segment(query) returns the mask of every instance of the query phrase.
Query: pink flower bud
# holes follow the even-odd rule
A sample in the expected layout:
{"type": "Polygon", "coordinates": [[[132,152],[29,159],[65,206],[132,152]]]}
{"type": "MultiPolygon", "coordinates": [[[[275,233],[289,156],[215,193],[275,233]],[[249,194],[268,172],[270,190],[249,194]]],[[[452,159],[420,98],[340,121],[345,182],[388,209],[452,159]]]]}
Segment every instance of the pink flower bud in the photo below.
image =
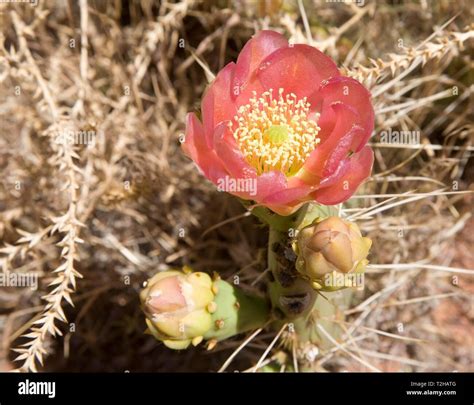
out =
{"type": "Polygon", "coordinates": [[[146,321],[150,332],[167,346],[174,349],[184,349],[192,343],[198,344],[212,325],[211,314],[215,308],[214,297],[215,288],[211,279],[206,273],[197,272],[193,273],[172,270],[159,273],[149,280],[140,295],[143,308],[147,317],[146,321]]]}

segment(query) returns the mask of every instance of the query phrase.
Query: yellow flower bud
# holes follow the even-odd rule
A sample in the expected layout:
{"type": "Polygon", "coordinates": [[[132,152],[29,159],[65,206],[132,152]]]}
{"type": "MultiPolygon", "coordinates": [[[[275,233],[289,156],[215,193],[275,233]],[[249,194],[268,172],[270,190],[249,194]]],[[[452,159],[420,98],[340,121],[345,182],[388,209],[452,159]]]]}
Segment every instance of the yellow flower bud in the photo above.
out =
{"type": "Polygon", "coordinates": [[[357,225],[335,216],[331,216],[302,229],[298,234],[294,248],[298,258],[295,266],[301,274],[312,282],[314,288],[331,291],[360,284],[354,276],[363,272],[368,262],[366,258],[372,243],[370,239],[362,236],[357,225]]]}
{"type": "Polygon", "coordinates": [[[150,332],[167,346],[173,349],[184,349],[192,343],[197,345],[212,326],[211,311],[216,306],[213,302],[215,295],[213,291],[213,282],[209,275],[201,272],[187,273],[175,270],[158,273],[147,282],[146,286],[140,295],[143,309],[147,317],[146,322],[150,332]]]}

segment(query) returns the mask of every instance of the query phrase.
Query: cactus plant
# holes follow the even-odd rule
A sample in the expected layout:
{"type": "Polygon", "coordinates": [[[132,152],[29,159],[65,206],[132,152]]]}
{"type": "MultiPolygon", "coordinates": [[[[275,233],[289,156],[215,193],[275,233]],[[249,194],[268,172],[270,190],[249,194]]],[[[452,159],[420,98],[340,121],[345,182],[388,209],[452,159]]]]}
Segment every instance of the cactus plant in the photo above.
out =
{"type": "Polygon", "coordinates": [[[350,284],[327,283],[327,276],[360,274],[364,268],[371,241],[363,237],[356,225],[338,218],[334,205],[346,201],[369,175],[373,164],[373,152],[366,144],[374,126],[374,115],[369,92],[356,80],[342,76],[332,60],[314,48],[306,45],[290,45],[282,35],[272,31],[261,31],[245,45],[235,64],[231,62],[221,70],[206,92],[201,105],[202,123],[194,112],[188,115],[183,150],[197,165],[205,176],[223,191],[227,191],[239,198],[246,208],[268,226],[269,236],[267,257],[269,274],[267,286],[268,299],[246,294],[237,287],[218,279],[213,280],[204,273],[169,271],[156,275],[141,294],[150,332],[170,348],[182,349],[205,340],[215,342],[267,324],[280,329],[291,322],[296,333],[284,336],[283,341],[297,352],[312,344],[324,349],[330,347],[341,331],[337,321],[350,296],[350,290],[336,291],[350,284]],[[322,326],[328,335],[319,333],[322,326]],[[225,190],[227,184],[236,186],[225,190]]]}

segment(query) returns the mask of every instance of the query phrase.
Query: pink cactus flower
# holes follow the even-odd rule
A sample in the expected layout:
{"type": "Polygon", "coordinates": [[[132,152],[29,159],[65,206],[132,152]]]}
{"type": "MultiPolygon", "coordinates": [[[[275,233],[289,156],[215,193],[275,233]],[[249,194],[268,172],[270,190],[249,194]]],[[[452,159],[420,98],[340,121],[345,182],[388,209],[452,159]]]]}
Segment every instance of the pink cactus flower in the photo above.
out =
{"type": "Polygon", "coordinates": [[[193,112],[188,115],[183,150],[197,165],[205,176],[221,190],[229,192],[245,200],[251,200],[281,215],[290,215],[306,202],[313,201],[326,205],[334,205],[347,200],[370,174],[373,163],[373,151],[366,144],[374,128],[374,113],[369,92],[356,80],[341,75],[333,60],[313,47],[301,44],[292,45],[279,33],[272,31],[261,31],[246,43],[235,64],[231,62],[222,69],[205,93],[201,103],[202,123],[193,112]]]}

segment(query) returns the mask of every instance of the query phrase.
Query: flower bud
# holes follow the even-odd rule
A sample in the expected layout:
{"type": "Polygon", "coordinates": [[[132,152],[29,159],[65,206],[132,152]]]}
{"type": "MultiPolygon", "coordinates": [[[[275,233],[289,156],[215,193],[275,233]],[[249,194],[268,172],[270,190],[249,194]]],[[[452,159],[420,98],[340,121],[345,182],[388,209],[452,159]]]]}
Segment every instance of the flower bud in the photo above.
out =
{"type": "Polygon", "coordinates": [[[320,289],[331,291],[346,287],[354,286],[358,284],[354,276],[363,272],[368,262],[366,258],[372,243],[370,239],[362,236],[358,226],[354,223],[332,216],[302,229],[298,234],[294,248],[298,258],[296,264],[296,268],[303,276],[311,281],[315,289],[320,289]]]}
{"type": "Polygon", "coordinates": [[[195,346],[202,341],[203,337],[212,327],[212,319],[211,314],[215,308],[214,300],[215,296],[213,282],[208,274],[200,272],[193,272],[172,270],[158,273],[148,281],[140,296],[148,327],[151,334],[164,343],[168,347],[174,349],[186,349],[192,342],[195,346]]]}

